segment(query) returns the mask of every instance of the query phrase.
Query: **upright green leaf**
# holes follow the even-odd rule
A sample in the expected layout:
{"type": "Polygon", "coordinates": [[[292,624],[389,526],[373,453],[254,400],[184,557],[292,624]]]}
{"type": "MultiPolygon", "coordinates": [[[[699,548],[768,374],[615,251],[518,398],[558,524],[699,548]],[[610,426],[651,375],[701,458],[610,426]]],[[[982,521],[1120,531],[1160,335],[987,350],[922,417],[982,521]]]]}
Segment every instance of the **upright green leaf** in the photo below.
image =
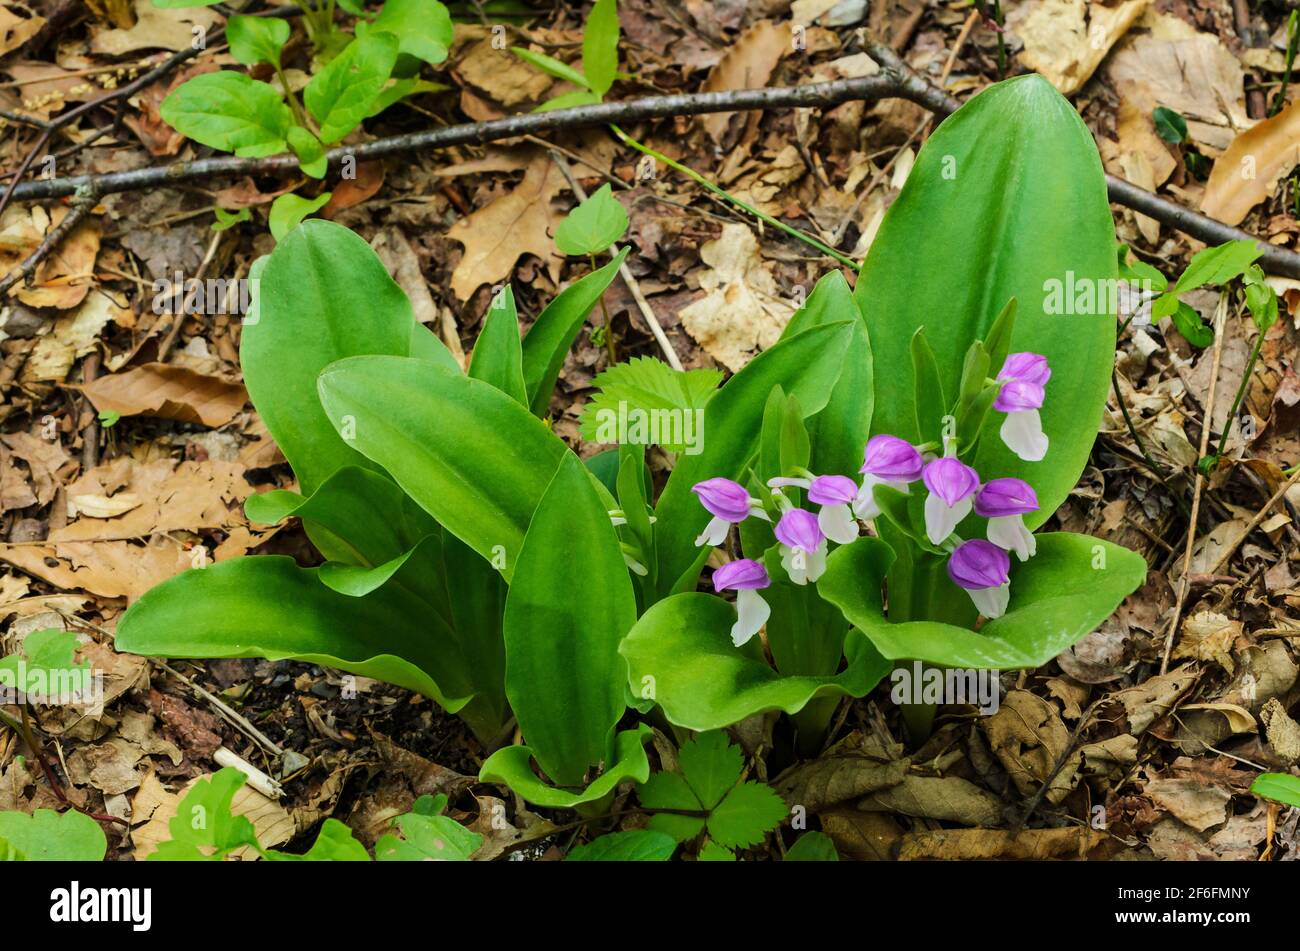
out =
{"type": "Polygon", "coordinates": [[[428,334],[414,319],[410,303],[368,244],[351,230],[331,222],[308,219],[290,233],[265,260],[257,275],[254,306],[244,325],[239,353],[247,386],[255,407],[296,473],[303,492],[308,496],[333,472],[347,465],[378,468],[346,444],[327,418],[316,395],[316,379],[321,370],[338,359],[363,354],[407,355],[417,334],[428,334]]]}
{"type": "Polygon", "coordinates": [[[616,78],[618,53],[619,25],[616,0],[597,0],[588,17],[583,34],[583,71],[591,90],[601,96],[608,92],[616,78]]]}
{"type": "Polygon", "coordinates": [[[492,301],[472,353],[468,376],[487,382],[524,405],[528,405],[524,376],[518,318],[512,290],[507,285],[492,301]]]}
{"type": "Polygon", "coordinates": [[[373,101],[378,97],[391,74],[398,52],[398,38],[391,33],[373,31],[355,39],[326,67],[315,75],[303,91],[304,102],[319,124],[321,140],[329,145],[339,141],[368,115],[373,101]]]}
{"type": "Polygon", "coordinates": [[[619,653],[619,643],[636,619],[635,598],[609,515],[579,459],[570,453],[566,454],[532,517],[507,595],[504,627],[506,648],[506,691],[525,737],[546,774],[561,786],[579,784],[588,767],[607,759],[614,727],[625,709],[626,665],[619,653]]]}
{"type": "Polygon", "coordinates": [[[319,393],[325,413],[352,436],[351,445],[390,473],[399,486],[439,522],[510,578],[532,514],[560,463],[569,452],[561,440],[516,401],[487,383],[449,373],[423,360],[369,355],[343,360],[329,366],[319,377],[319,393]]]}
{"type": "Polygon", "coordinates": [[[547,305],[524,337],[523,344],[523,366],[530,409],[535,415],[546,416],[551,395],[568,351],[579,334],[587,316],[616,276],[630,249],[624,248],[608,263],[568,286],[547,305]]]}
{"type": "Polygon", "coordinates": [[[1033,484],[1042,508],[1025,519],[1033,527],[1050,517],[1075,484],[1093,444],[1109,384],[1115,336],[1111,289],[1116,279],[1115,240],[1103,172],[1094,141],[1072,105],[1041,77],[1032,74],[1002,82],[981,92],[941,124],[922,149],[902,193],[887,212],[854,291],[866,319],[876,367],[876,405],[872,431],[917,440],[914,376],[908,351],[914,331],[924,324],[941,379],[955,389],[969,345],[983,336],[1012,297],[1020,303],[1009,350],[1045,354],[1053,370],[1041,416],[1051,446],[1043,462],[1021,462],[997,437],[1002,414],[991,413],[973,465],[984,478],[1018,476],[1033,484]]]}
{"type": "Polygon", "coordinates": [[[824,409],[839,376],[855,325],[842,321],[811,328],[759,354],[711,399],[704,412],[704,430],[699,454],[680,456],[658,503],[656,537],[660,596],[676,589],[691,589],[708,552],[693,543],[709,518],[690,488],[698,482],[717,476],[738,479],[757,446],[765,400],[775,385],[796,398],[806,416],[824,409]]]}

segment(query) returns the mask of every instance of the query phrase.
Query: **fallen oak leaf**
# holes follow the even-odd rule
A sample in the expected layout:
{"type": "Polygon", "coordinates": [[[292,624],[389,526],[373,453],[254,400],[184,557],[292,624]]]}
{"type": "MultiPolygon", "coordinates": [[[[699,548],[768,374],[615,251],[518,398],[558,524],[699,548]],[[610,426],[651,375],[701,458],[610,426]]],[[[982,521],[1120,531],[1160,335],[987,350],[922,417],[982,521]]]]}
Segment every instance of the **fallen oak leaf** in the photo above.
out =
{"type": "Polygon", "coordinates": [[[242,410],[249,397],[243,385],[202,374],[182,367],[159,363],[149,363],[124,372],[105,375],[89,383],[71,387],[80,390],[100,412],[111,411],[124,415],[150,415],[217,428],[229,422],[242,410]]]}

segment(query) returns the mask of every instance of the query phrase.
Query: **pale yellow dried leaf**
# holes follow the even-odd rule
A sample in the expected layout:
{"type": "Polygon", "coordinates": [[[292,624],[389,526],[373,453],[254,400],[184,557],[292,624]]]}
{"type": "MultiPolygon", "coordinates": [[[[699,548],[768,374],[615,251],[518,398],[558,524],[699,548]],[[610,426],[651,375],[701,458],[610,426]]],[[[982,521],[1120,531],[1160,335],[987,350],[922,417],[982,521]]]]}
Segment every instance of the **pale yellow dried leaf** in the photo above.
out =
{"type": "Polygon", "coordinates": [[[1275,116],[1262,121],[1238,135],[1215,162],[1205,189],[1200,208],[1205,214],[1233,225],[1240,223],[1254,207],[1274,194],[1281,179],[1300,163],[1300,104],[1292,102],[1275,116]]]}
{"type": "Polygon", "coordinates": [[[1019,58],[1025,66],[1042,74],[1064,95],[1071,95],[1084,85],[1110,50],[1148,6],[1150,0],[1128,0],[1112,5],[1086,0],[1033,0],[1010,9],[1007,16],[1007,27],[1025,43],[1019,58]]]}

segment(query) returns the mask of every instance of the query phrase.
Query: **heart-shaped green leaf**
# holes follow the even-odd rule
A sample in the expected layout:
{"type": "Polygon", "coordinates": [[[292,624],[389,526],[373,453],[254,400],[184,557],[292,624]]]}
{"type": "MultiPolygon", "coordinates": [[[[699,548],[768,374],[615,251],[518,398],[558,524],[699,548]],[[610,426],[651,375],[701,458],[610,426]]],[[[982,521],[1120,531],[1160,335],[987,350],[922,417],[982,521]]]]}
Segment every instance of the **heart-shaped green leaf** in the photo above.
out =
{"type": "Polygon", "coordinates": [[[30,861],[65,861],[98,862],[104,859],[107,847],[105,835],[97,822],[85,814],[71,809],[61,814],[45,809],[38,809],[31,815],[16,811],[0,811],[0,856],[4,856],[6,843],[11,851],[9,858],[30,861]]]}
{"type": "Polygon", "coordinates": [[[398,36],[400,53],[416,57],[434,66],[446,60],[453,38],[453,24],[447,8],[436,0],[386,0],[378,16],[369,24],[367,32],[386,31],[398,36]]]}
{"type": "Polygon", "coordinates": [[[566,255],[587,256],[603,253],[624,235],[629,225],[627,213],[621,204],[613,196],[610,184],[605,184],[571,211],[556,228],[554,239],[557,247],[566,255]]]}
{"type": "Polygon", "coordinates": [[[226,22],[226,38],[229,44],[231,55],[239,62],[248,66],[254,66],[260,63],[279,65],[281,51],[288,39],[291,31],[288,21],[277,17],[232,16],[226,22]]]}
{"type": "Polygon", "coordinates": [[[292,112],[274,88],[233,70],[222,70],[193,77],[171,92],[159,107],[164,121],[178,132],[202,144],[243,157],[263,157],[285,151],[288,131],[293,124],[292,112]]]}
{"type": "Polygon", "coordinates": [[[343,138],[365,118],[390,77],[397,57],[399,41],[392,33],[372,31],[355,39],[307,84],[303,93],[304,102],[319,124],[320,140],[331,145],[343,138]]]}

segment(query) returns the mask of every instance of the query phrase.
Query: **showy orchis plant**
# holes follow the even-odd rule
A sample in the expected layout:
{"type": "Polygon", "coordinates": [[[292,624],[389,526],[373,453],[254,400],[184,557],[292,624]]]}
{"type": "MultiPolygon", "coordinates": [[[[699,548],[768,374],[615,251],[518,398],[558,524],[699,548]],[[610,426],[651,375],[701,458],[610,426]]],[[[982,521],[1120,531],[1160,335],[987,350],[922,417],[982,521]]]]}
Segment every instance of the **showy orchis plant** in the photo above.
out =
{"type": "MultiPolygon", "coordinates": [[[[801,751],[816,753],[841,698],[866,696],[898,661],[999,669],[1041,666],[1093,629],[1142,581],[1146,566],[1136,554],[1083,535],[1033,533],[1074,489],[1096,435],[1114,355],[1114,310],[1062,313],[1049,306],[1047,287],[1068,278],[1115,286],[1116,256],[1103,175],[1091,138],[1071,106],[1044,80],[1025,76],[982,92],[935,130],[879,230],[854,291],[838,270],[818,282],[779,340],[718,388],[719,374],[675,371],[646,357],[605,371],[582,432],[616,410],[615,448],[580,460],[544,421],[566,352],[627,252],[571,285],[540,314],[522,341],[510,288],[494,297],[465,373],[435,336],[413,320],[410,304],[363,239],[330,222],[305,221],[258,265],[259,288],[240,345],[250,397],[297,476],[300,492],[277,490],[249,498],[249,518],[266,523],[298,516],[326,563],[310,570],[279,556],[233,559],[171,579],[134,603],[117,626],[120,649],[174,656],[263,656],[326,664],[414,689],[464,718],[489,752],[518,726],[525,742],[491,752],[479,775],[542,807],[603,811],[625,781],[648,782],[650,722],[674,732],[719,730],[772,710],[788,714],[801,751]],[[705,429],[657,434],[621,425],[634,414],[703,421],[705,429]],[[678,453],[658,498],[644,452],[648,441],[678,453]],[[732,559],[712,573],[712,592],[698,590],[709,555],[724,542],[732,559]]],[[[924,734],[929,710],[907,710],[914,737],[924,734]]]]}

